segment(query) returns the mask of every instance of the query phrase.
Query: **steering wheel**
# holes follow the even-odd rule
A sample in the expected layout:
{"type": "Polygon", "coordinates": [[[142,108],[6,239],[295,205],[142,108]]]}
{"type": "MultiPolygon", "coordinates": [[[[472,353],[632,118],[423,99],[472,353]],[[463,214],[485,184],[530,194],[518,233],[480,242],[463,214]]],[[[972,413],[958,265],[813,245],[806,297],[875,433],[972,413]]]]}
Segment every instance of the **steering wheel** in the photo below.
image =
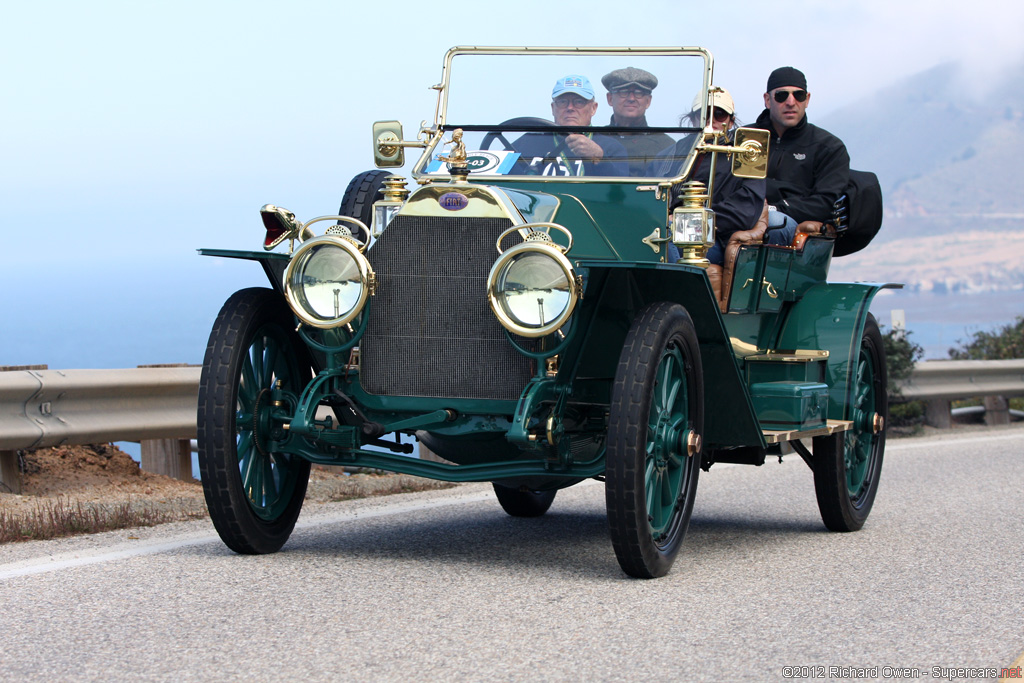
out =
{"type": "MultiPolygon", "coordinates": [[[[534,117],[515,117],[502,122],[499,126],[532,126],[555,127],[553,122],[542,118],[534,117]]],[[[491,131],[485,135],[480,144],[481,150],[488,150],[491,144],[496,140],[501,142],[505,150],[510,151],[516,151],[513,146],[507,139],[502,132],[491,131]]]]}

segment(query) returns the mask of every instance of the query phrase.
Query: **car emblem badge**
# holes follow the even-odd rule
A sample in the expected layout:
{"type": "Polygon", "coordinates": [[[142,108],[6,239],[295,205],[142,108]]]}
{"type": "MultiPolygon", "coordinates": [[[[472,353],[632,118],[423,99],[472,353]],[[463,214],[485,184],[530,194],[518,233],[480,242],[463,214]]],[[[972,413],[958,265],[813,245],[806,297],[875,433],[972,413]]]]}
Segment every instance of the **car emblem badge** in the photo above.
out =
{"type": "Polygon", "coordinates": [[[469,201],[466,196],[456,192],[450,192],[442,195],[438,198],[438,202],[441,207],[450,211],[458,211],[467,208],[469,201]]]}

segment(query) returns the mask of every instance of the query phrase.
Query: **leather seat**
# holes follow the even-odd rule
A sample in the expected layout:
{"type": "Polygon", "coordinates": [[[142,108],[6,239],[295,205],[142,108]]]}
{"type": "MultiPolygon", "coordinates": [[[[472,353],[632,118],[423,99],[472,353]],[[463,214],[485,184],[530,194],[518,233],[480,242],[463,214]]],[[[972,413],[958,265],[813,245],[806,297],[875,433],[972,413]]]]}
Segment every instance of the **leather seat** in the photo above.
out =
{"type": "MultiPolygon", "coordinates": [[[[724,254],[724,265],[718,266],[713,264],[708,267],[708,276],[716,299],[723,314],[727,311],[729,298],[733,282],[734,269],[740,247],[752,244],[763,244],[768,228],[769,209],[766,201],[761,215],[752,229],[733,233],[727,243],[724,254]]],[[[823,234],[825,226],[820,222],[814,221],[805,221],[798,225],[793,241],[789,248],[801,249],[808,235],[823,234]]]]}
{"type": "Polygon", "coordinates": [[[721,291],[718,300],[720,309],[723,313],[727,311],[727,306],[732,286],[735,263],[740,247],[747,244],[762,244],[768,225],[768,206],[765,202],[761,215],[752,229],[744,231],[737,231],[730,236],[725,249],[721,277],[721,291]]]}

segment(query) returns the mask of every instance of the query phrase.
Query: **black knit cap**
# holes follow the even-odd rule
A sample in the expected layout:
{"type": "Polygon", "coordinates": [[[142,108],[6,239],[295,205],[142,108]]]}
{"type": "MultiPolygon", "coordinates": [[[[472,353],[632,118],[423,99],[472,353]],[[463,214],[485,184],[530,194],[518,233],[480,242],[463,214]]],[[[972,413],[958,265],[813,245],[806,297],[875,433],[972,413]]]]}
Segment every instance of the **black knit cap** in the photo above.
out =
{"type": "Polygon", "coordinates": [[[787,86],[797,87],[804,90],[807,90],[806,78],[802,72],[793,67],[787,66],[775,69],[770,75],[768,79],[766,92],[770,92],[777,88],[787,86]]]}

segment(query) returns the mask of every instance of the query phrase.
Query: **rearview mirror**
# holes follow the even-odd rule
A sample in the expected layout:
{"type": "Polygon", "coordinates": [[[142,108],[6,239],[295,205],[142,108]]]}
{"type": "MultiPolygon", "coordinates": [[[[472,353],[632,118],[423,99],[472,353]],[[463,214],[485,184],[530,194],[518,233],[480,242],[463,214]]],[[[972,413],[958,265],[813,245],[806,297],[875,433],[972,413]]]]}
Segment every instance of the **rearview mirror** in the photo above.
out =
{"type": "Polygon", "coordinates": [[[770,134],[768,130],[741,127],[736,130],[735,135],[734,152],[732,156],[732,175],[739,177],[761,179],[767,176],[768,150],[770,134]]]}
{"type": "Polygon", "coordinates": [[[400,121],[378,121],[373,124],[374,156],[375,165],[380,168],[402,167],[405,163],[404,154],[404,148],[401,144],[403,137],[403,130],[400,121]]]}

